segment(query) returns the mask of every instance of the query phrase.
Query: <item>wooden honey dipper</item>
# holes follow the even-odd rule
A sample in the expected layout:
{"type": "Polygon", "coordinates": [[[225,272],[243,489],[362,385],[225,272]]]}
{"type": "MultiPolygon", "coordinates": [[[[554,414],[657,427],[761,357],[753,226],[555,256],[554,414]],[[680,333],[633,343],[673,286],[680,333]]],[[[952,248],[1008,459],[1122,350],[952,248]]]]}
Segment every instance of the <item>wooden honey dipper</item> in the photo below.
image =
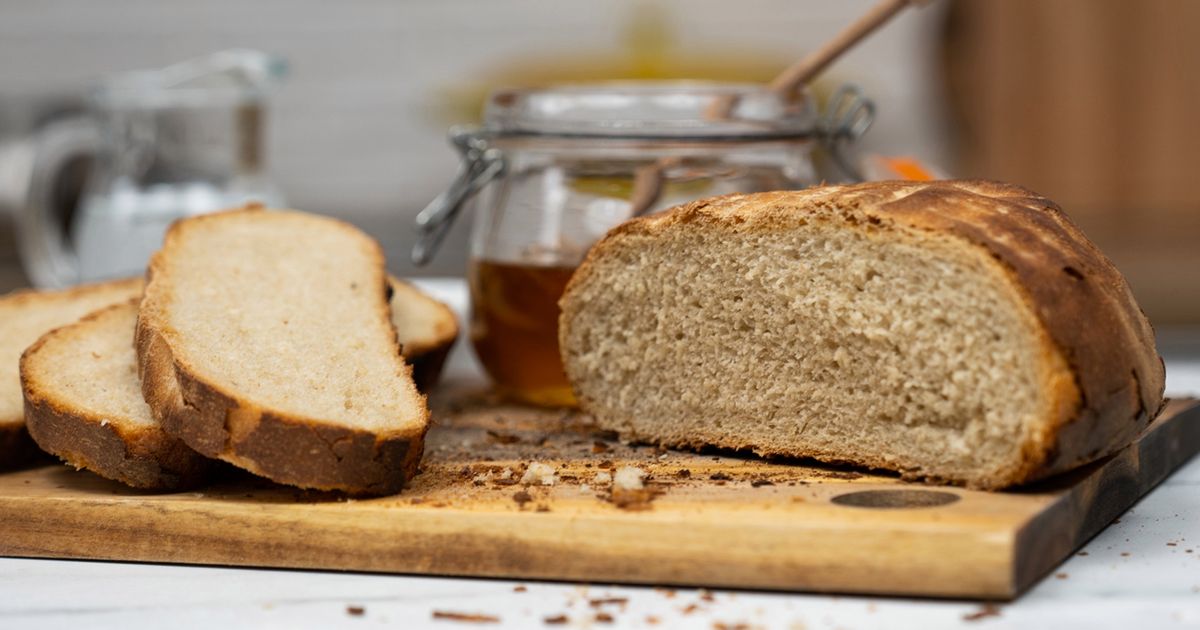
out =
{"type": "MultiPolygon", "coordinates": [[[[908,6],[919,6],[927,4],[933,0],[882,0],[830,40],[778,74],[768,85],[770,91],[774,92],[784,99],[791,98],[801,86],[805,85],[824,70],[834,61],[864,38],[875,31],[908,6]]],[[[636,217],[646,212],[657,201],[662,189],[664,170],[678,164],[679,158],[665,158],[637,170],[630,202],[631,217],[636,217]]],[[[704,112],[707,120],[729,120],[738,99],[738,95],[725,95],[715,99],[704,112]]]]}

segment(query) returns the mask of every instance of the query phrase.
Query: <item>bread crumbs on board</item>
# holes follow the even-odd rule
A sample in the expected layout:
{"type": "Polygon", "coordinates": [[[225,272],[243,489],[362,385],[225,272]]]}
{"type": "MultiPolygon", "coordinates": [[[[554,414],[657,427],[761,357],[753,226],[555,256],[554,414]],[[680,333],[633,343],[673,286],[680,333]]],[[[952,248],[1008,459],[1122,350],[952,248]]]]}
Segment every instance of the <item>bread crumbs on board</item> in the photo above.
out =
{"type": "Polygon", "coordinates": [[[533,500],[533,498],[526,490],[520,490],[512,495],[512,500],[517,503],[520,509],[524,509],[525,505],[533,500]]]}
{"type": "Polygon", "coordinates": [[[610,501],[619,508],[630,510],[640,510],[649,509],[651,502],[660,492],[652,488],[647,488],[644,482],[647,475],[645,471],[639,468],[630,466],[622,466],[613,473],[610,501]]]}
{"type": "Polygon", "coordinates": [[[556,471],[552,466],[541,462],[533,462],[528,465],[519,482],[524,485],[534,485],[553,486],[557,482],[556,471]]]}

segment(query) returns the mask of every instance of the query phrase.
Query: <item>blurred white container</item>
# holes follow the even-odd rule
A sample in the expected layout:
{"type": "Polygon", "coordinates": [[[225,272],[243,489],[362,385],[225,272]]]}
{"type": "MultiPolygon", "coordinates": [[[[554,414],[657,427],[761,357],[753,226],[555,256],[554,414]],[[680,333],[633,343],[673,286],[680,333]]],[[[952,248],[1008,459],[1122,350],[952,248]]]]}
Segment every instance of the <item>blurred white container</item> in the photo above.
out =
{"type": "Polygon", "coordinates": [[[141,274],[150,255],[159,247],[165,230],[173,220],[253,202],[278,207],[283,198],[265,174],[262,137],[267,91],[285,72],[281,59],[254,50],[229,50],[156,70],[125,73],[105,81],[88,99],[91,117],[59,122],[46,129],[39,140],[27,198],[17,222],[22,263],[31,281],[39,287],[59,287],[76,283],[141,274]],[[69,158],[91,154],[91,167],[78,211],[69,226],[53,211],[56,175],[69,158]]]}

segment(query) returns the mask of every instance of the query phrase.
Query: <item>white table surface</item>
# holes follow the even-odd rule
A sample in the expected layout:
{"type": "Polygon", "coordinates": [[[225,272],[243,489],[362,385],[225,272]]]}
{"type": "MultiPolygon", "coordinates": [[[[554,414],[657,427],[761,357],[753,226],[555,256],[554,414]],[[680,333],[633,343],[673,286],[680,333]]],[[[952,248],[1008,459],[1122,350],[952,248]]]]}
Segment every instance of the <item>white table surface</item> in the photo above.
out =
{"type": "MultiPolygon", "coordinates": [[[[385,626],[408,628],[513,628],[718,627],[834,629],[839,628],[1115,628],[1126,629],[1200,627],[1200,458],[1194,458],[1048,577],[1014,603],[999,604],[993,614],[973,619],[984,608],[977,602],[750,592],[679,589],[671,592],[649,588],[365,574],[0,558],[0,628],[170,628],[365,628],[385,626]],[[500,623],[478,624],[433,619],[434,610],[498,616],[500,623]],[[589,598],[626,597],[628,603],[604,605],[615,623],[597,623],[589,598]],[[565,625],[545,625],[543,619],[564,614],[571,620],[565,625]],[[362,615],[350,615],[351,606],[364,608],[362,615]]],[[[1200,354],[1172,354],[1167,347],[1167,395],[1200,395],[1200,354]]],[[[466,296],[460,281],[428,281],[418,283],[461,310],[466,296]]],[[[459,344],[446,373],[452,378],[478,370],[465,344],[459,344]]]]}

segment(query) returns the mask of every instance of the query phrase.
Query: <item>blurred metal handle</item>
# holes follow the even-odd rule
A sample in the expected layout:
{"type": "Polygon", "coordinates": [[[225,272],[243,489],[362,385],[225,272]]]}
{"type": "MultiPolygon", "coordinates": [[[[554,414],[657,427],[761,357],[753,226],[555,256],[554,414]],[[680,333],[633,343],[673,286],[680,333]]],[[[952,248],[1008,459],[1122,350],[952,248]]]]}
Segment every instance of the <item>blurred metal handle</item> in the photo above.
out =
{"type": "Polygon", "coordinates": [[[838,88],[830,98],[819,123],[821,142],[837,166],[851,179],[861,182],[864,178],[860,170],[847,153],[848,147],[864,135],[870,128],[875,118],[876,107],[873,101],[866,96],[857,85],[847,84],[838,88]]]}
{"type": "Polygon", "coordinates": [[[439,195],[418,214],[415,221],[418,237],[411,254],[412,261],[418,265],[427,264],[434,256],[466,202],[488,183],[504,173],[505,164],[500,151],[489,146],[484,136],[476,129],[457,127],[450,131],[450,141],[462,155],[463,165],[448,189],[439,195]]]}
{"type": "Polygon", "coordinates": [[[94,122],[84,116],[52,123],[37,134],[26,197],[19,206],[16,220],[17,246],[25,272],[34,285],[41,288],[57,288],[71,285],[79,281],[78,260],[66,232],[68,217],[60,215],[57,194],[62,169],[71,158],[96,154],[100,144],[100,134],[94,122]]]}

